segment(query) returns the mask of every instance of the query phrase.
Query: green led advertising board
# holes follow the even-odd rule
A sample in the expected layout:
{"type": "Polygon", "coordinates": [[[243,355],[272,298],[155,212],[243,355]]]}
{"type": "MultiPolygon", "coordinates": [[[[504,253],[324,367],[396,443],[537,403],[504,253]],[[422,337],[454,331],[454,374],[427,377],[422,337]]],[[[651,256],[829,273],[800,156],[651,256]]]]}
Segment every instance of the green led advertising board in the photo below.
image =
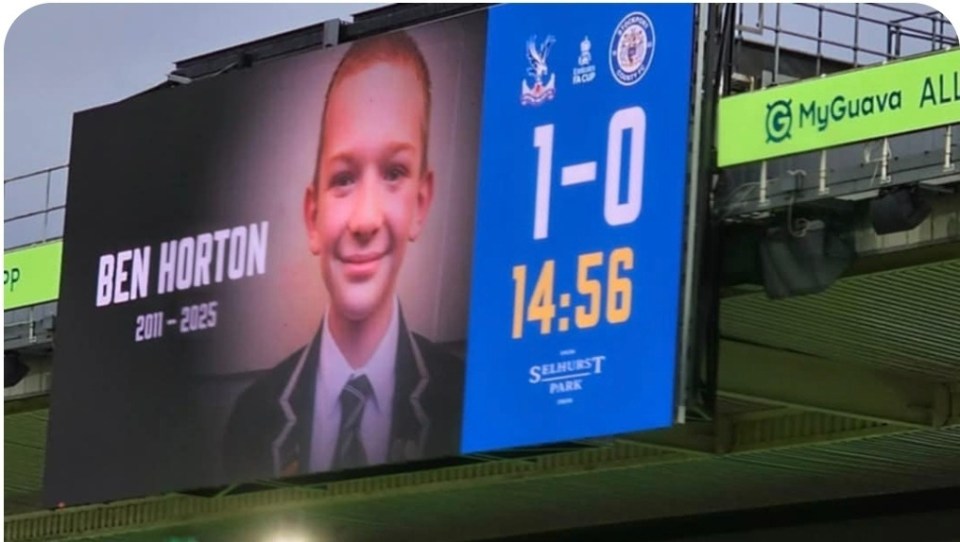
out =
{"type": "Polygon", "coordinates": [[[4,310],[8,310],[47,302],[57,299],[59,293],[62,247],[62,240],[4,252],[4,310]]]}
{"type": "Polygon", "coordinates": [[[718,166],[725,167],[937,127],[960,122],[960,50],[951,50],[798,82],[723,98],[718,105],[718,166]]]}

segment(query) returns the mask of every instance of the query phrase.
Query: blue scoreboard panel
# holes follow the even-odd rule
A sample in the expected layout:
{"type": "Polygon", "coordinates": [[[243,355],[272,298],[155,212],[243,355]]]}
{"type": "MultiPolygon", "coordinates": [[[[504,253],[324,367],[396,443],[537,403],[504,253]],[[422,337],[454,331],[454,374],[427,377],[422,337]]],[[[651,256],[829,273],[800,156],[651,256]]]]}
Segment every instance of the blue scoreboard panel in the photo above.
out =
{"type": "Polygon", "coordinates": [[[676,377],[693,60],[694,10],[692,4],[621,5],[506,5],[489,11],[476,232],[472,276],[462,453],[468,453],[652,429],[671,425],[676,411],[676,377]]]}

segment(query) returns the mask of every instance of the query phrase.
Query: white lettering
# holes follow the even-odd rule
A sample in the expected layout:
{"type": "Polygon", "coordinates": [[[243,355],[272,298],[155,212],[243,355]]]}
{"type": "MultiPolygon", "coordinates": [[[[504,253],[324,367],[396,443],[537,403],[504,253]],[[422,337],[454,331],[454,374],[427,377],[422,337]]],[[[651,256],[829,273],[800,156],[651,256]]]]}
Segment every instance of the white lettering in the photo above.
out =
{"type": "Polygon", "coordinates": [[[177,259],[176,286],[177,290],[184,290],[191,287],[193,278],[194,238],[190,237],[184,237],[179,243],[177,259]]]}
{"type": "Polygon", "coordinates": [[[113,277],[115,264],[113,255],[108,254],[100,257],[99,266],[96,302],[97,307],[109,305],[112,301],[113,277]]]}
{"type": "Polygon", "coordinates": [[[116,263],[116,270],[114,292],[114,298],[113,303],[117,304],[129,301],[129,292],[124,289],[128,274],[125,268],[125,264],[129,262],[132,258],[132,250],[126,250],[118,253],[116,263]]]}
{"type": "Polygon", "coordinates": [[[133,286],[130,293],[130,300],[146,297],[148,292],[150,254],[151,250],[150,246],[146,246],[141,249],[135,249],[132,270],[132,280],[133,286]]]}
{"type": "Polygon", "coordinates": [[[204,233],[197,236],[196,243],[196,253],[194,277],[194,284],[198,286],[210,285],[210,264],[212,260],[213,236],[209,233],[204,233]]]}
{"type": "Polygon", "coordinates": [[[214,281],[218,283],[223,281],[224,253],[225,241],[230,237],[230,230],[225,229],[214,232],[214,238],[216,245],[217,260],[216,261],[214,277],[214,281]]]}
{"type": "MultiPolygon", "coordinates": [[[[155,293],[162,294],[210,285],[213,282],[222,282],[228,278],[234,280],[266,273],[269,236],[269,222],[263,221],[180,238],[160,243],[159,258],[156,264],[157,284],[155,293]]],[[[147,245],[100,256],[97,275],[96,305],[100,307],[147,297],[150,292],[151,276],[154,272],[151,246],[147,245]]]]}
{"type": "Polygon", "coordinates": [[[265,274],[265,272],[268,226],[268,222],[264,221],[259,225],[254,224],[250,224],[249,229],[247,255],[247,268],[246,272],[247,276],[252,276],[256,274],[265,274]]]}
{"type": "Polygon", "coordinates": [[[552,382],[549,385],[549,393],[551,394],[578,391],[582,390],[582,379],[574,379],[552,382]]]}
{"type": "Polygon", "coordinates": [[[169,241],[161,244],[160,257],[158,275],[158,285],[157,294],[163,294],[174,290],[175,284],[175,273],[177,246],[177,241],[169,241]]]}
{"type": "Polygon", "coordinates": [[[236,280],[244,277],[244,266],[247,236],[247,230],[242,227],[236,227],[231,230],[229,249],[228,268],[228,277],[232,280],[236,280]]]}

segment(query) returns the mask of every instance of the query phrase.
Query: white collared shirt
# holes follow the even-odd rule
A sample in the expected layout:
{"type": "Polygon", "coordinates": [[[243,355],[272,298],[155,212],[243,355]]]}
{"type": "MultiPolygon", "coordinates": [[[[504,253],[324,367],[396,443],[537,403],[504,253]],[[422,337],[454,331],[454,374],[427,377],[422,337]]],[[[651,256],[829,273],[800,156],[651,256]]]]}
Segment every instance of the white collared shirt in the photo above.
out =
{"type": "Polygon", "coordinates": [[[313,472],[327,471],[331,468],[338,437],[341,418],[340,395],[347,381],[356,376],[366,375],[372,386],[373,394],[366,402],[360,428],[361,437],[369,465],[386,462],[392,422],[392,410],[395,385],[395,371],[399,326],[399,305],[395,299],[391,319],[386,332],[369,360],[358,370],[352,369],[336,343],[329,329],[329,318],[324,318],[319,355],[320,359],[314,409],[314,430],[312,434],[310,467],[313,472]]]}

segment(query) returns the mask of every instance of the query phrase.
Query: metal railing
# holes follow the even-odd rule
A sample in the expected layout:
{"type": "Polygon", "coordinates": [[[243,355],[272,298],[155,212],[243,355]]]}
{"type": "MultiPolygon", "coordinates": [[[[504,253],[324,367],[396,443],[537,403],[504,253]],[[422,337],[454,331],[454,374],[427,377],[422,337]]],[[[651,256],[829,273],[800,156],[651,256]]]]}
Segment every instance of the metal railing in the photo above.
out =
{"type": "Polygon", "coordinates": [[[63,233],[67,187],[67,164],[15,177],[4,180],[4,227],[5,231],[4,246],[5,251],[61,238],[63,233]]]}
{"type": "MultiPolygon", "coordinates": [[[[63,233],[67,186],[67,166],[63,165],[11,178],[4,180],[5,231],[4,246],[5,251],[29,246],[60,238],[63,233]]],[[[52,336],[58,303],[53,302],[4,311],[4,350],[14,350],[48,344],[52,341],[52,336]]],[[[19,390],[25,393],[37,393],[47,381],[43,381],[27,390],[19,390]]],[[[22,393],[7,391],[5,399],[20,397],[22,393]]]]}
{"type": "MultiPolygon", "coordinates": [[[[740,90],[761,88],[958,46],[957,29],[940,13],[918,4],[738,4],[735,18],[732,68],[740,88],[724,88],[725,95],[740,90]]],[[[955,182],[958,167],[957,126],[947,126],[918,132],[825,149],[728,168],[724,185],[716,194],[718,206],[726,217],[758,212],[764,214],[770,210],[825,198],[866,196],[883,187],[920,182],[955,182]]]]}
{"type": "Polygon", "coordinates": [[[786,50],[813,55],[816,59],[816,75],[822,75],[825,62],[846,64],[852,67],[868,65],[902,57],[958,46],[957,31],[942,13],[919,4],[888,4],[870,3],[840,4],[740,4],[738,10],[735,38],[739,46],[745,41],[772,46],[774,57],[770,80],[762,82],[764,86],[781,82],[781,55],[786,50]]]}
{"type": "Polygon", "coordinates": [[[5,350],[17,349],[39,344],[44,344],[52,341],[52,332],[57,311],[57,301],[4,311],[4,344],[5,350]]]}

